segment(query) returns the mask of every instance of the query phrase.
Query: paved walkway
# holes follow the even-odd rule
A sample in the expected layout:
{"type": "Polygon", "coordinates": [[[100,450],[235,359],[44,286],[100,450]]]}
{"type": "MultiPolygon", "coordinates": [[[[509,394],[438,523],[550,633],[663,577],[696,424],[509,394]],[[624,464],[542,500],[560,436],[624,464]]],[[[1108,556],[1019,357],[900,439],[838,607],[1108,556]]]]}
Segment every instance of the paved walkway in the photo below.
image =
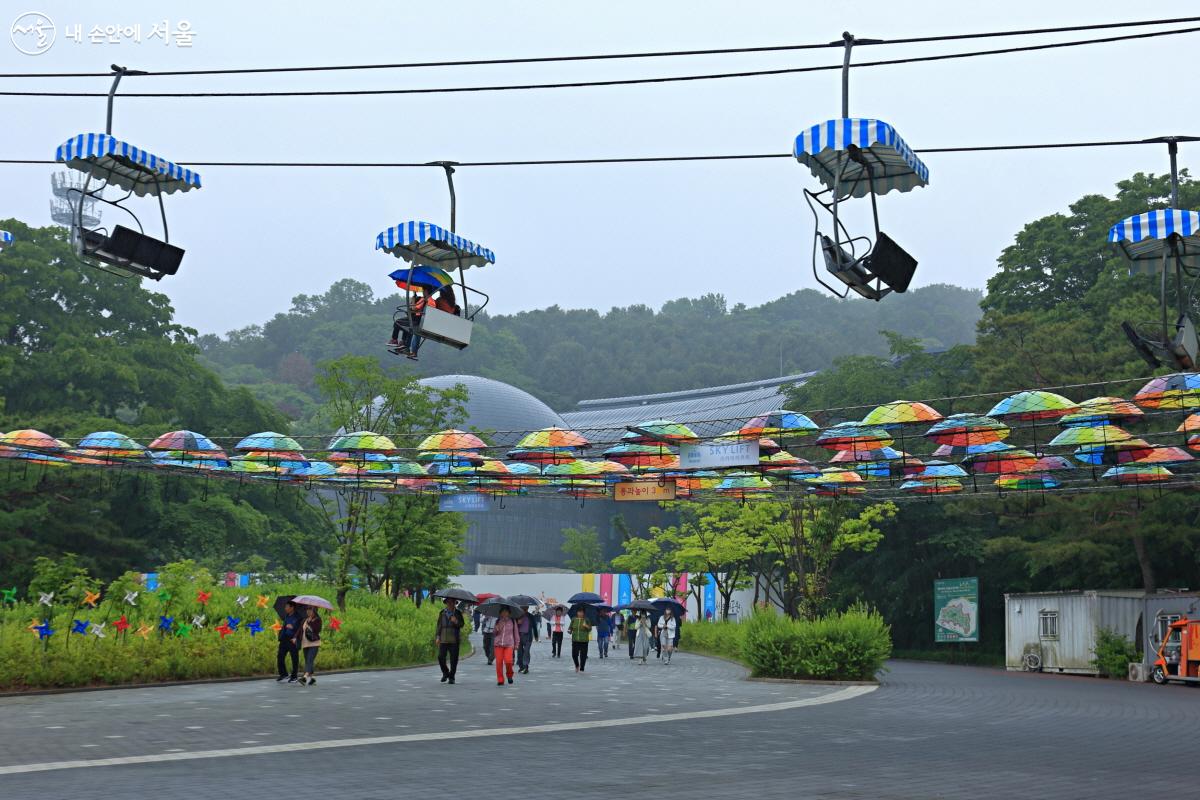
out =
{"type": "Polygon", "coordinates": [[[391,798],[450,790],[457,796],[597,797],[626,792],[634,785],[660,797],[704,796],[749,798],[1120,797],[1158,792],[1174,796],[1184,778],[1163,765],[1188,762],[1200,713],[1200,690],[896,662],[878,689],[747,682],[741,669],[721,661],[680,653],[671,667],[592,658],[584,675],[575,675],[569,658],[550,661],[545,643],[536,646],[532,673],[501,689],[480,655],[462,662],[456,686],[438,683],[436,669],[323,676],[314,687],[261,682],[154,688],[0,700],[0,797],[10,800],[39,797],[194,799],[198,796],[391,798]]]}

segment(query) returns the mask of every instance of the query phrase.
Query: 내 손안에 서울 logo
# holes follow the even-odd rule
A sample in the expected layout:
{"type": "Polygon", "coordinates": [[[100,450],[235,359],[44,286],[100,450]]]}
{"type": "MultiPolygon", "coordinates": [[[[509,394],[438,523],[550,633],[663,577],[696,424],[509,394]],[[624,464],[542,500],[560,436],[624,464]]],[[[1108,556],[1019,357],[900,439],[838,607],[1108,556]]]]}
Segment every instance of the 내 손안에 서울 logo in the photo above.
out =
{"type": "Polygon", "coordinates": [[[25,12],[16,17],[10,29],[10,37],[13,44],[21,53],[33,56],[40,55],[48,51],[55,42],[56,30],[53,21],[46,15],[40,12],[25,12]]]}

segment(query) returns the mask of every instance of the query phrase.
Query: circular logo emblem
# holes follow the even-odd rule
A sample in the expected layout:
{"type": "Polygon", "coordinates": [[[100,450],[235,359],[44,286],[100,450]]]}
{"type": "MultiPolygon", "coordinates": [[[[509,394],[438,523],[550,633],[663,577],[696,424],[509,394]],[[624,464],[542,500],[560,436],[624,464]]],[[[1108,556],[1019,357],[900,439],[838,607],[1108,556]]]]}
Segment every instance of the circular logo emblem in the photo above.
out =
{"type": "Polygon", "coordinates": [[[10,30],[10,37],[15,47],[24,54],[33,56],[40,55],[48,51],[54,43],[56,35],[56,29],[52,20],[45,14],[38,12],[25,12],[15,19],[10,30]]]}

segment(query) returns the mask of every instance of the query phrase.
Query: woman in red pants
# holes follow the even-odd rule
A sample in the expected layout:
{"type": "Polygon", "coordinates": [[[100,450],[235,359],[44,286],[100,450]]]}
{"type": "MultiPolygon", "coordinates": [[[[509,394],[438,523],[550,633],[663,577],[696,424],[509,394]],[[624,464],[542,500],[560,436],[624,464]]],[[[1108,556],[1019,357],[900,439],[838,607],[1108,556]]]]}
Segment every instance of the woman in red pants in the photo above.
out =
{"type": "Polygon", "coordinates": [[[512,684],[514,672],[514,649],[519,646],[520,638],[516,622],[512,619],[510,609],[502,606],[493,633],[493,646],[498,687],[505,684],[505,670],[507,678],[507,683],[512,684]]]}

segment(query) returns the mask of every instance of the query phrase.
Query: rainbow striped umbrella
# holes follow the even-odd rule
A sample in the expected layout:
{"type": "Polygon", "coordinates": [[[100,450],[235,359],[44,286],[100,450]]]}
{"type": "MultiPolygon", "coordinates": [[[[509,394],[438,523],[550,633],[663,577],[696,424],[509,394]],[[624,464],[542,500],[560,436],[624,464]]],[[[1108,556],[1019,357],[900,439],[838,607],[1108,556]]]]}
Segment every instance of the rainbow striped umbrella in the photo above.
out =
{"type": "Polygon", "coordinates": [[[1068,458],[1058,455],[1045,455],[1039,458],[1031,470],[1033,472],[1042,473],[1067,470],[1073,470],[1077,468],[1068,458]]]}
{"type": "Polygon", "coordinates": [[[807,436],[819,430],[819,426],[807,416],[801,413],[787,410],[777,410],[754,418],[746,422],[738,432],[742,437],[749,438],[764,436],[777,436],[781,438],[793,438],[807,436]]]}
{"type": "Polygon", "coordinates": [[[446,463],[452,466],[470,465],[482,463],[485,457],[476,452],[468,451],[455,451],[451,452],[433,451],[423,451],[417,454],[417,460],[424,463],[446,463]]]}
{"type": "Polygon", "coordinates": [[[1179,426],[1176,431],[1187,433],[1195,432],[1200,434],[1200,412],[1190,414],[1179,426]]]}
{"type": "Polygon", "coordinates": [[[532,450],[558,450],[563,449],[586,448],[590,446],[590,442],[580,434],[574,431],[559,427],[551,427],[528,433],[517,442],[517,449],[532,450]]]}
{"type": "Polygon", "coordinates": [[[1004,475],[997,479],[995,484],[999,489],[1007,491],[1026,491],[1049,490],[1058,488],[1062,483],[1050,475],[1027,475],[1004,475]]]}
{"type": "Polygon", "coordinates": [[[1018,392],[1000,401],[988,412],[988,416],[1007,420],[1030,421],[1045,419],[1055,419],[1076,411],[1077,405],[1067,398],[1049,391],[1038,390],[1018,392]]]}
{"type": "Polygon", "coordinates": [[[201,454],[220,453],[223,459],[223,450],[207,437],[201,434],[186,430],[179,430],[165,433],[156,438],[147,446],[150,451],[178,451],[201,454]]]}
{"type": "Polygon", "coordinates": [[[966,413],[951,415],[935,424],[923,435],[938,445],[964,446],[990,444],[1008,438],[1010,432],[1009,426],[988,416],[966,413]]]}
{"type": "Polygon", "coordinates": [[[275,432],[268,431],[250,435],[238,442],[234,449],[245,452],[252,451],[298,452],[303,449],[295,439],[275,432]]]}
{"type": "Polygon", "coordinates": [[[356,431],[336,437],[329,445],[328,450],[333,451],[342,451],[353,454],[364,453],[387,455],[394,452],[398,449],[392,440],[387,436],[368,431],[356,431]]]}
{"type": "Polygon", "coordinates": [[[904,425],[936,422],[943,419],[942,415],[927,404],[920,402],[897,400],[876,407],[863,418],[862,424],[883,427],[888,429],[904,425]]]}
{"type": "Polygon", "coordinates": [[[622,441],[632,443],[663,442],[667,443],[690,442],[698,440],[697,434],[686,425],[670,420],[659,419],[641,422],[629,427],[628,432],[622,436],[622,441]]]}
{"type": "Polygon", "coordinates": [[[963,490],[962,484],[957,480],[949,478],[939,478],[923,479],[907,481],[901,484],[900,490],[909,494],[936,495],[955,493],[963,490]]]}
{"type": "Polygon", "coordinates": [[[749,496],[767,494],[772,492],[772,483],[767,479],[749,472],[735,472],[727,474],[723,480],[716,486],[715,491],[720,495],[744,499],[749,496]]]}
{"type": "Polygon", "coordinates": [[[1103,474],[1103,478],[1115,480],[1118,484],[1135,484],[1154,483],[1169,480],[1175,475],[1165,467],[1158,465],[1126,465],[1113,467],[1103,474]]]}
{"type": "Polygon", "coordinates": [[[672,450],[664,445],[632,444],[619,444],[604,451],[603,455],[605,459],[611,460],[631,467],[661,463],[663,457],[672,455],[672,450]]]}
{"type": "Polygon", "coordinates": [[[1195,460],[1193,456],[1185,450],[1179,447],[1169,446],[1154,446],[1153,452],[1145,457],[1136,460],[1136,464],[1140,465],[1144,464],[1148,465],[1152,464],[1163,465],[1188,463],[1195,460]]]}
{"type": "Polygon", "coordinates": [[[889,432],[881,427],[864,425],[857,422],[845,422],[825,430],[817,437],[816,444],[825,449],[850,452],[875,450],[892,445],[894,440],[889,432]]]}
{"type": "Polygon", "coordinates": [[[1200,451],[1200,433],[1199,433],[1188,438],[1188,446],[1193,449],[1200,451]]]}
{"type": "Polygon", "coordinates": [[[449,429],[431,435],[422,440],[418,447],[418,451],[433,452],[476,451],[486,448],[485,442],[474,434],[456,429],[449,429]]]}
{"type": "Polygon", "coordinates": [[[1027,472],[1034,468],[1038,460],[1037,456],[1027,450],[1019,449],[1012,449],[999,452],[971,455],[964,459],[963,464],[973,474],[1005,474],[1027,472]]]}
{"type": "Polygon", "coordinates": [[[917,475],[913,477],[918,481],[953,479],[967,476],[967,472],[957,465],[941,461],[933,460],[925,462],[923,470],[917,475]]]}
{"type": "Polygon", "coordinates": [[[1180,373],[1154,378],[1142,387],[1132,400],[1139,405],[1148,408],[1168,410],[1180,410],[1200,408],[1200,373],[1180,373]]]}
{"type": "Polygon", "coordinates": [[[115,454],[128,455],[139,455],[144,454],[146,448],[125,434],[112,431],[97,431],[89,434],[82,438],[77,445],[79,450],[102,451],[111,451],[115,454]]]}
{"type": "Polygon", "coordinates": [[[51,452],[59,452],[67,450],[71,447],[65,442],[35,429],[19,429],[0,435],[0,445],[21,449],[51,452]]]}
{"type": "Polygon", "coordinates": [[[1059,420],[1059,424],[1065,426],[1123,424],[1137,421],[1143,417],[1144,413],[1137,405],[1130,401],[1114,397],[1095,397],[1080,403],[1077,410],[1064,416],[1059,420]]]}
{"type": "Polygon", "coordinates": [[[388,277],[395,281],[398,287],[407,291],[425,287],[437,290],[454,283],[453,279],[446,271],[432,265],[419,265],[410,269],[398,269],[390,273],[388,277]]]}
{"type": "Polygon", "coordinates": [[[944,458],[1001,452],[1013,449],[1012,445],[997,441],[983,444],[963,445],[953,445],[945,444],[935,449],[932,454],[936,458],[944,458]]]}
{"type": "Polygon", "coordinates": [[[1079,447],[1074,452],[1074,457],[1080,462],[1094,466],[1105,465],[1119,465],[1138,461],[1149,456],[1153,453],[1155,446],[1141,439],[1134,438],[1124,441],[1106,445],[1079,447]]]}
{"type": "Polygon", "coordinates": [[[1065,429],[1049,442],[1048,446],[1087,446],[1111,444],[1132,439],[1131,434],[1116,426],[1105,424],[1089,425],[1072,426],[1065,429]]]}
{"type": "Polygon", "coordinates": [[[551,464],[571,461],[579,457],[578,448],[572,447],[564,447],[560,448],[543,448],[533,449],[521,448],[508,451],[507,456],[510,460],[526,462],[533,464],[551,464]]]}

